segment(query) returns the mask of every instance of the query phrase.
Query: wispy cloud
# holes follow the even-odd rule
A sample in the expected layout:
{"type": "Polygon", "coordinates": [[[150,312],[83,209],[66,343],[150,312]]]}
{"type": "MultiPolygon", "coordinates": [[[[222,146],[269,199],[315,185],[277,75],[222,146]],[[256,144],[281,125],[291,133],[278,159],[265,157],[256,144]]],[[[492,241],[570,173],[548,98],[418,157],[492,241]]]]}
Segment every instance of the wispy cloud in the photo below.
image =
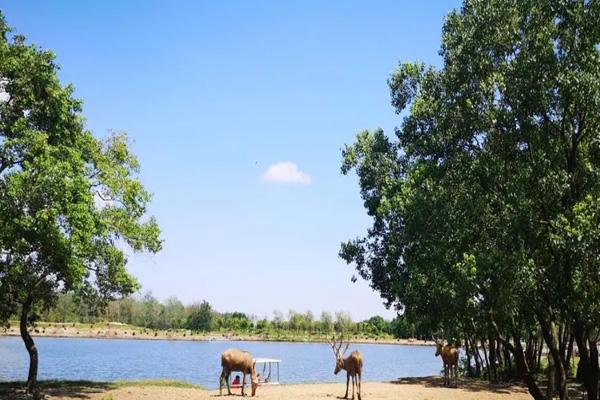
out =
{"type": "Polygon", "coordinates": [[[270,182],[283,184],[292,183],[297,183],[307,185],[312,184],[312,179],[310,175],[300,170],[294,162],[288,161],[279,162],[268,167],[268,169],[262,174],[261,179],[266,182],[270,182]]]}

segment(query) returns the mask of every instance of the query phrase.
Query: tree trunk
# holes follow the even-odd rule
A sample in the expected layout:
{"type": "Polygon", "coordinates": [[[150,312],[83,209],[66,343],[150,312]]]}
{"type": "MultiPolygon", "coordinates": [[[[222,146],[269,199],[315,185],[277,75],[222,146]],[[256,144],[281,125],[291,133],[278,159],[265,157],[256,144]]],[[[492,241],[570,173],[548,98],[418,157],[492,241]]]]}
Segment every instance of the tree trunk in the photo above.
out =
{"type": "Polygon", "coordinates": [[[535,379],[531,373],[528,366],[523,353],[523,347],[521,344],[521,339],[518,335],[514,335],[515,347],[513,353],[515,357],[515,362],[526,385],[530,395],[536,400],[548,400],[544,395],[535,381],[535,379]]]}
{"type": "Polygon", "coordinates": [[[528,364],[531,369],[535,369],[534,356],[533,358],[534,348],[532,337],[532,335],[528,333],[527,339],[525,342],[525,358],[528,364]]]}
{"type": "Polygon", "coordinates": [[[591,381],[594,387],[596,398],[598,400],[598,385],[600,377],[599,358],[598,349],[598,345],[596,341],[589,338],[590,352],[590,369],[591,381]]]}
{"type": "Polygon", "coordinates": [[[485,365],[484,363],[484,368],[486,368],[488,373],[488,380],[490,380],[489,377],[489,364],[486,346],[485,345],[485,341],[482,337],[481,341],[481,345],[483,350],[485,365]]]}
{"type": "Polygon", "coordinates": [[[481,366],[483,362],[481,358],[480,350],[477,341],[476,337],[475,339],[471,340],[471,348],[473,349],[475,356],[474,355],[475,360],[476,376],[479,377],[481,376],[481,366]]]}
{"type": "Polygon", "coordinates": [[[528,333],[528,338],[526,342],[525,357],[530,369],[534,371],[537,369],[536,363],[537,359],[537,338],[532,333],[528,333]]]}
{"type": "Polygon", "coordinates": [[[536,338],[537,344],[537,356],[536,369],[539,369],[541,365],[541,359],[543,352],[544,345],[543,338],[536,338]]]}
{"type": "Polygon", "coordinates": [[[547,399],[538,386],[530,370],[525,357],[521,342],[521,337],[517,334],[513,332],[514,346],[507,342],[504,343],[514,355],[516,365],[520,375],[526,384],[531,395],[535,400],[547,400],[547,399]]]}
{"type": "MultiPolygon", "coordinates": [[[[579,350],[580,360],[577,374],[582,380],[587,392],[587,400],[598,400],[598,390],[597,367],[596,370],[596,379],[594,379],[594,374],[591,357],[595,352],[588,350],[588,344],[586,339],[587,333],[582,323],[576,322],[574,326],[574,334],[578,349],[579,350]]],[[[598,354],[596,348],[595,355],[595,365],[598,366],[598,354]]]]}
{"type": "Polygon", "coordinates": [[[558,389],[560,400],[568,400],[567,379],[562,356],[559,350],[559,341],[557,328],[553,321],[548,321],[542,313],[538,313],[538,319],[541,325],[542,334],[549,350],[549,355],[554,359],[553,367],[556,368],[556,388],[558,389]]]}
{"type": "Polygon", "coordinates": [[[496,346],[495,339],[492,333],[490,331],[489,336],[489,379],[492,383],[497,381],[497,373],[496,354],[497,356],[496,350],[496,346]]]}
{"type": "Polygon", "coordinates": [[[512,364],[512,361],[510,356],[510,352],[506,346],[503,346],[505,365],[507,370],[507,374],[508,378],[512,378],[514,375],[512,364]]]}
{"type": "Polygon", "coordinates": [[[567,370],[569,375],[572,375],[572,368],[571,361],[573,353],[574,337],[574,336],[571,332],[570,337],[568,342],[567,353],[565,358],[566,370],[567,370]]]}
{"type": "Polygon", "coordinates": [[[498,338],[507,349],[513,354],[519,375],[523,380],[527,386],[530,394],[535,400],[547,400],[547,398],[539,388],[527,362],[521,341],[521,337],[517,328],[513,327],[512,336],[514,344],[510,342],[510,340],[502,336],[492,317],[491,320],[491,324],[495,331],[498,338]]]}
{"type": "Polygon", "coordinates": [[[467,376],[471,378],[473,377],[473,372],[471,362],[471,350],[469,344],[469,340],[467,335],[465,332],[465,351],[467,359],[467,376]]]}
{"type": "Polygon", "coordinates": [[[548,361],[547,370],[547,382],[546,395],[548,399],[553,399],[556,391],[556,371],[554,359],[550,353],[547,356],[547,363],[548,361]]]}
{"type": "Polygon", "coordinates": [[[32,302],[29,298],[22,306],[20,321],[20,332],[21,336],[29,355],[30,360],[27,384],[27,390],[34,395],[34,398],[38,398],[37,382],[38,362],[38,354],[37,349],[33,340],[27,329],[28,321],[28,315],[30,311],[32,302]]]}

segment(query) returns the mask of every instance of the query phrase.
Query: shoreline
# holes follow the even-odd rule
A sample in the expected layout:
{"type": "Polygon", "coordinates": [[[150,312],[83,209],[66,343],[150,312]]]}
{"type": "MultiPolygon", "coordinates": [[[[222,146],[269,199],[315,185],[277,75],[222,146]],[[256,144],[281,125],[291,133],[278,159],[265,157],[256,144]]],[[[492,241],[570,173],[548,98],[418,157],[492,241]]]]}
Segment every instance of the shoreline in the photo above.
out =
{"type": "MultiPolygon", "coordinates": [[[[59,323],[41,323],[37,326],[28,330],[33,339],[40,337],[127,340],[162,340],[185,341],[197,341],[201,342],[214,341],[266,342],[297,343],[328,343],[323,336],[305,337],[291,337],[260,334],[239,334],[227,332],[198,333],[194,334],[189,331],[154,331],[137,327],[108,324],[69,326],[59,323]]],[[[426,346],[434,346],[435,342],[415,339],[371,338],[358,338],[354,337],[347,340],[351,344],[374,344],[397,345],[426,346]]],[[[20,337],[20,331],[14,327],[0,330],[0,337],[20,337]]]]}
{"type": "MultiPolygon", "coordinates": [[[[447,388],[443,386],[441,377],[423,377],[419,378],[405,378],[387,382],[375,381],[364,381],[362,385],[362,398],[386,400],[409,399],[479,400],[530,399],[527,389],[521,385],[500,384],[494,385],[484,381],[461,379],[457,388],[447,388]]],[[[207,390],[196,386],[174,381],[128,381],[106,382],[48,381],[50,382],[40,382],[42,390],[48,400],[64,400],[76,398],[86,398],[92,400],[112,399],[127,400],[149,399],[162,400],[208,400],[220,395],[218,390],[207,390]]],[[[302,384],[288,384],[259,387],[255,399],[271,400],[322,399],[341,398],[347,386],[343,383],[304,383],[302,384]]],[[[7,395],[14,399],[25,399],[22,381],[21,382],[0,383],[0,396],[7,395]]],[[[240,396],[240,391],[233,389],[234,398],[240,396]]]]}

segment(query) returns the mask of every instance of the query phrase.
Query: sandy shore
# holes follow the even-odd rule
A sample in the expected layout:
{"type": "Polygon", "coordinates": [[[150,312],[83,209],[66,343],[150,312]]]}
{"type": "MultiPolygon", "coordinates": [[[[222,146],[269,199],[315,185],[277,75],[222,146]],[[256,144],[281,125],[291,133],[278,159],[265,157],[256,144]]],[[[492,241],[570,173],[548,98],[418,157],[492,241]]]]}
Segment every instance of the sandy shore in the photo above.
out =
{"type": "MultiPolygon", "coordinates": [[[[494,386],[482,381],[461,381],[457,390],[443,387],[439,378],[412,378],[393,382],[363,382],[362,398],[366,400],[374,399],[383,400],[393,399],[428,400],[438,399],[449,400],[489,400],[514,399],[531,399],[526,389],[520,386],[494,386]]],[[[112,389],[108,383],[106,387],[99,384],[93,387],[79,386],[74,386],[63,389],[58,388],[44,390],[48,400],[68,400],[79,399],[102,400],[193,400],[205,400],[218,398],[218,391],[207,391],[196,388],[189,388],[150,386],[122,386],[112,389]]],[[[333,399],[341,398],[345,390],[345,384],[334,383],[330,384],[306,384],[271,386],[260,387],[256,399],[268,400],[333,399]]],[[[13,392],[11,397],[5,397],[17,400],[23,398],[19,393],[13,392]]],[[[223,397],[224,399],[241,397],[238,389],[233,397],[223,397]]]]}
{"type": "MultiPolygon", "coordinates": [[[[220,340],[249,341],[271,341],[294,342],[324,342],[324,338],[317,336],[302,338],[279,337],[274,335],[241,335],[229,333],[220,333],[192,334],[188,331],[156,331],[135,327],[124,327],[114,324],[79,325],[74,327],[69,324],[49,324],[39,326],[30,330],[32,337],[96,338],[101,339],[123,339],[146,340],[172,340],[195,341],[216,341],[220,340]]],[[[413,345],[423,345],[430,346],[435,344],[431,341],[425,341],[414,339],[371,338],[361,337],[348,340],[353,343],[386,344],[413,345]]],[[[8,329],[0,329],[0,336],[21,336],[17,327],[13,326],[8,329]]]]}

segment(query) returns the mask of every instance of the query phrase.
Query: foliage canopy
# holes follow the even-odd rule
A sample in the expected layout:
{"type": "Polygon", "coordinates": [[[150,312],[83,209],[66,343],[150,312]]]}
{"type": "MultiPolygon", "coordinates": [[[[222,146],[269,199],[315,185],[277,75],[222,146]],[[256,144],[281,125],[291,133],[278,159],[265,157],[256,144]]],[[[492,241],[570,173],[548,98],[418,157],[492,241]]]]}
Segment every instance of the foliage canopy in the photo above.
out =
{"type": "Polygon", "coordinates": [[[586,383],[589,399],[598,397],[597,330],[599,324],[600,268],[599,250],[600,232],[600,3],[595,1],[492,1],[465,1],[461,10],[450,13],[445,21],[440,52],[444,64],[440,70],[417,63],[402,63],[389,79],[392,103],[397,113],[405,115],[394,141],[381,131],[359,133],[356,142],[343,150],[342,173],[356,172],[367,212],[374,220],[366,236],[344,243],[339,254],[379,291],[388,304],[404,311],[413,319],[443,331],[449,339],[489,336],[513,352],[512,356],[535,398],[544,398],[530,375],[531,366],[524,363],[520,340],[539,328],[559,370],[557,388],[561,398],[567,398],[564,337],[574,336],[581,351],[592,353],[586,383]]]}
{"type": "Polygon", "coordinates": [[[139,180],[139,162],[128,148],[126,134],[115,134],[101,141],[86,129],[81,113],[82,102],[73,97],[73,86],[61,86],[57,76],[58,67],[51,52],[26,43],[24,36],[12,35],[0,13],[0,319],[6,319],[18,309],[21,315],[21,333],[32,358],[29,379],[30,387],[34,385],[37,371],[37,351],[27,331],[28,318],[35,306],[46,307],[52,305],[60,292],[72,290],[91,302],[97,303],[117,295],[132,293],[139,286],[126,269],[126,250],[158,252],[161,247],[160,232],[155,219],[145,217],[150,196],[139,180]]]}

